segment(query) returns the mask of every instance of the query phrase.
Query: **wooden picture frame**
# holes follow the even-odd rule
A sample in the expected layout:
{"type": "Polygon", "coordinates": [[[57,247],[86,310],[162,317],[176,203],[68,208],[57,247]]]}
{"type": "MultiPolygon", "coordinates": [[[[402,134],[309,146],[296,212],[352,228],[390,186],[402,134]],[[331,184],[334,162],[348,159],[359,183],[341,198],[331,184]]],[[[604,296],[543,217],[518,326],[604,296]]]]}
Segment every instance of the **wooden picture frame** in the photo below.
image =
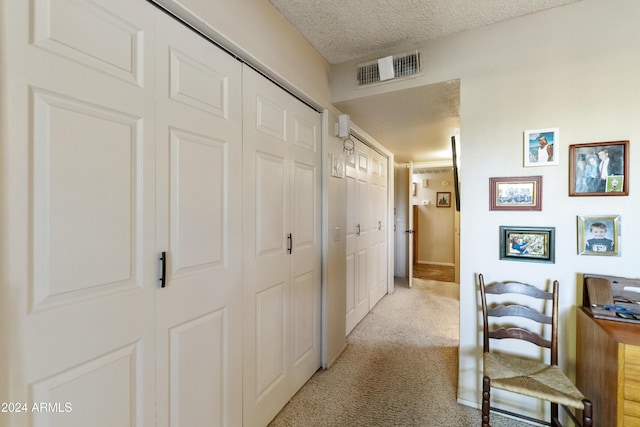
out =
{"type": "Polygon", "coordinates": [[[569,196],[627,196],[629,192],[629,140],[579,144],[569,145],[569,196]]]}
{"type": "Polygon", "coordinates": [[[524,176],[520,177],[490,177],[490,201],[489,205],[491,210],[531,211],[540,211],[542,208],[542,176],[524,176]]]}
{"type": "Polygon", "coordinates": [[[523,151],[524,163],[524,167],[541,166],[548,166],[559,165],[560,141],[559,132],[559,128],[547,128],[543,129],[537,129],[524,131],[523,151]]]}
{"type": "Polygon", "coordinates": [[[499,250],[500,256],[500,260],[506,260],[549,263],[555,263],[555,227],[523,227],[499,226],[500,237],[500,246],[499,250]]]}
{"type": "Polygon", "coordinates": [[[616,256],[620,256],[620,247],[619,240],[621,219],[619,215],[611,215],[607,216],[577,216],[578,252],[579,255],[616,256]]]}
{"type": "Polygon", "coordinates": [[[451,206],[451,192],[437,192],[436,205],[437,208],[445,207],[447,208],[451,206]]]}

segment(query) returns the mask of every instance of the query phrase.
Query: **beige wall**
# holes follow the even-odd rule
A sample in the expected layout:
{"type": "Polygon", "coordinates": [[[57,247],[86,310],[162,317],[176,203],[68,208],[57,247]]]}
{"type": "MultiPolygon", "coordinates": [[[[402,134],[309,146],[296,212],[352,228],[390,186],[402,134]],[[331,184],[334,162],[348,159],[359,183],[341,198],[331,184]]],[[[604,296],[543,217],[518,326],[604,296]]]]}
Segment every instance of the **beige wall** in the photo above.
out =
{"type": "Polygon", "coordinates": [[[454,265],[454,225],[455,197],[453,185],[453,172],[439,173],[413,174],[413,180],[416,184],[417,192],[416,196],[412,198],[412,203],[417,206],[417,218],[414,217],[414,225],[417,220],[418,240],[417,257],[414,261],[418,263],[429,263],[447,265],[454,265]],[[437,207],[436,201],[438,192],[450,192],[450,207],[437,207]],[[427,187],[422,186],[422,179],[427,179],[427,187]],[[429,206],[422,202],[429,200],[429,206]],[[442,184],[446,181],[447,185],[442,184]]]}
{"type": "MultiPolygon", "coordinates": [[[[634,168],[640,161],[640,102],[640,29],[636,22],[640,12],[640,3],[635,0],[585,0],[496,25],[462,33],[420,46],[423,53],[424,75],[414,79],[355,91],[352,81],[353,62],[336,66],[331,79],[332,100],[336,101],[457,78],[461,78],[461,110],[460,159],[461,163],[460,286],[460,313],[479,312],[476,278],[482,272],[489,281],[500,279],[526,279],[543,284],[554,278],[560,280],[560,360],[571,376],[575,370],[575,306],[581,303],[580,273],[595,273],[633,277],[639,276],[635,263],[640,257],[640,247],[633,244],[640,233],[640,221],[636,220],[640,196],[640,176],[634,168]],[[568,148],[569,144],[622,140],[630,141],[630,195],[626,197],[568,197],[568,148]],[[556,259],[554,265],[498,260],[499,225],[552,226],[556,228],[556,259]],[[489,211],[489,177],[543,175],[542,212],[489,211]],[[622,255],[618,257],[578,256],[576,248],[576,215],[622,215],[623,233],[620,239],[622,255]],[[560,130],[560,166],[523,168],[523,130],[558,126],[560,130]]],[[[479,404],[481,363],[479,317],[466,315],[460,317],[459,401],[473,405],[479,404]]],[[[540,406],[497,394],[496,399],[515,409],[538,415],[540,406]]]]}

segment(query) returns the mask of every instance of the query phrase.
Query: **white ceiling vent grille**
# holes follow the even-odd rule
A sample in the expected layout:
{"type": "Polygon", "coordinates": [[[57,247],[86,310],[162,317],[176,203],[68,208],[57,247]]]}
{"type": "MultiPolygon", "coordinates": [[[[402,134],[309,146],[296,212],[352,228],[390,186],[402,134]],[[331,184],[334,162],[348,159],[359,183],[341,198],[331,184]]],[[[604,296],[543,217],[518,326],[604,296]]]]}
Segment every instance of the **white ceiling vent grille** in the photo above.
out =
{"type": "Polygon", "coordinates": [[[447,173],[452,171],[452,167],[448,167],[444,168],[414,168],[413,170],[413,174],[434,174],[447,173]]]}
{"type": "Polygon", "coordinates": [[[357,86],[363,86],[388,80],[411,76],[419,73],[421,69],[420,53],[417,51],[395,55],[363,63],[357,66],[357,86]]]}

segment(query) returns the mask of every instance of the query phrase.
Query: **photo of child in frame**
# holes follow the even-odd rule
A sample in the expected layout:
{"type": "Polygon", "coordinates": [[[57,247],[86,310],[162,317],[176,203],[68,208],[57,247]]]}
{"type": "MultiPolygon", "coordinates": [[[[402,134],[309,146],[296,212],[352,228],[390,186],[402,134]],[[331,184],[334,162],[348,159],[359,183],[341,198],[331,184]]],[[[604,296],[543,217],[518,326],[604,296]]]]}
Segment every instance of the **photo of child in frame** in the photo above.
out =
{"type": "Polygon", "coordinates": [[[578,225],[579,229],[579,255],[619,255],[619,244],[618,240],[619,234],[619,222],[620,220],[618,216],[611,216],[607,217],[579,217],[578,225]]]}

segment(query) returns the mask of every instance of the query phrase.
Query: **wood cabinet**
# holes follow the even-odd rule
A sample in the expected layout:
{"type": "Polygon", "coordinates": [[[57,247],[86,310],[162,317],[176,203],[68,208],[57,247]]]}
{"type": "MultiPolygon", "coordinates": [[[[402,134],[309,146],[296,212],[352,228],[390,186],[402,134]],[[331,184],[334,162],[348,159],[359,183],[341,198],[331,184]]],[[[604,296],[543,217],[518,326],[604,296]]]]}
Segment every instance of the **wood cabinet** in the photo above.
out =
{"type": "Polygon", "coordinates": [[[640,427],[640,325],[606,320],[594,319],[580,307],[577,311],[577,373],[576,384],[585,396],[593,402],[593,426],[640,427]]]}

